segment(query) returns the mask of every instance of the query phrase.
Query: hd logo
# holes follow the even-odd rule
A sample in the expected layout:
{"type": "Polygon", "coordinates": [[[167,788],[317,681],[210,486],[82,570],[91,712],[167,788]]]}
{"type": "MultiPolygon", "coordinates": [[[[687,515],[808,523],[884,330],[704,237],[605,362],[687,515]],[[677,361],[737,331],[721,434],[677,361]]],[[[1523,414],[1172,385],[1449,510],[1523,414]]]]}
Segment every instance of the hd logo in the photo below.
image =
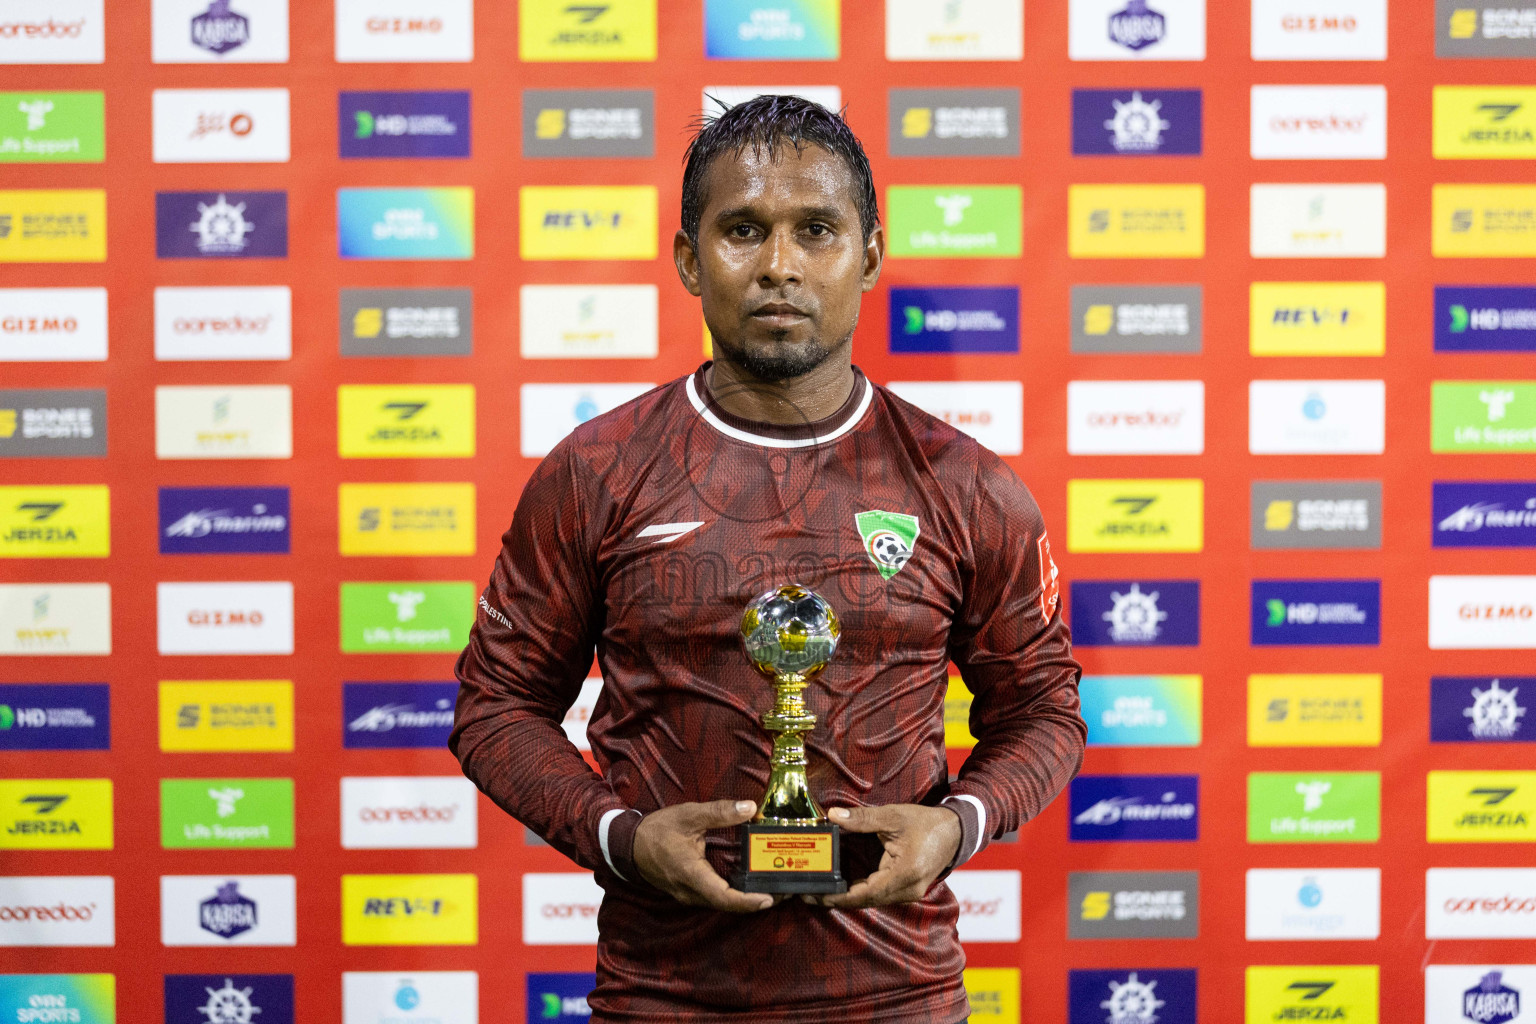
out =
{"type": "Polygon", "coordinates": [[[107,557],[110,549],[110,504],[108,487],[97,485],[61,485],[57,486],[0,486],[0,558],[58,558],[107,557]]]}
{"type": "Polygon", "coordinates": [[[113,787],[110,779],[0,779],[0,850],[111,850],[114,844],[113,787]]]}
{"type": "Polygon", "coordinates": [[[475,453],[475,389],[473,385],[342,385],[338,387],[338,454],[344,458],[472,457],[475,453]]]}
{"type": "Polygon", "coordinates": [[[344,945],[475,945],[478,941],[478,879],[474,874],[425,874],[417,875],[342,875],[342,913],[344,945]]]}
{"type": "Polygon", "coordinates": [[[1272,1024],[1294,1021],[1334,1021],[1349,1024],[1378,1024],[1378,966],[1249,966],[1246,971],[1245,1024],[1272,1024]]]}
{"type": "Polygon", "coordinates": [[[520,257],[526,260],[654,260],[658,251],[658,192],[654,186],[524,186],[519,189],[520,221],[520,257]]]}
{"type": "Polygon", "coordinates": [[[607,0],[603,2],[571,2],[567,0],[527,0],[518,4],[519,30],[519,59],[523,61],[655,61],[657,52],[657,0],[607,0]]]}
{"type": "Polygon", "coordinates": [[[1428,842],[1536,842],[1536,771],[1430,771],[1427,777],[1427,810],[1428,842]]]}
{"type": "Polygon", "coordinates": [[[1116,479],[1068,481],[1068,551],[1073,552],[1200,552],[1203,547],[1203,479],[1116,479]]]}
{"type": "Polygon", "coordinates": [[[592,1013],[586,998],[596,985],[596,973],[528,973],[526,983],[528,1024],[586,1024],[592,1013]]]}

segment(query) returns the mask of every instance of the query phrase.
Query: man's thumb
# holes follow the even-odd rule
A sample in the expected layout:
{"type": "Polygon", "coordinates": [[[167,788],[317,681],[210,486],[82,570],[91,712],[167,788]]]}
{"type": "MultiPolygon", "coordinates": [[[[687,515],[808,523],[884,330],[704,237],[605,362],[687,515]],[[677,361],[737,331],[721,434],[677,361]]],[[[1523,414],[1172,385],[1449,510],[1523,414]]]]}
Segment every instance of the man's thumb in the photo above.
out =
{"type": "Polygon", "coordinates": [[[850,832],[878,832],[882,826],[877,808],[865,807],[852,807],[850,808],[831,808],[828,812],[829,821],[850,832]]]}
{"type": "Polygon", "coordinates": [[[696,804],[690,824],[698,828],[707,829],[732,826],[748,821],[756,812],[756,804],[748,800],[719,800],[696,804]]]}

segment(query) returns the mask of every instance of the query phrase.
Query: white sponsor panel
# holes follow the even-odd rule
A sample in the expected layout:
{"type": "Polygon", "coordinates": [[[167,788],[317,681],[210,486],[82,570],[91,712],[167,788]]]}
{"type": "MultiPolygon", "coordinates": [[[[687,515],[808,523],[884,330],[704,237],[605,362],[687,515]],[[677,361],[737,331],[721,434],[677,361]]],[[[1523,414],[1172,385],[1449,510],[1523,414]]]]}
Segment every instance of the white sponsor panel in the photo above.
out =
{"type": "Polygon", "coordinates": [[[655,385],[648,383],[595,383],[591,384],[523,384],[520,389],[521,411],[520,452],[525,457],[541,458],[576,427],[597,415],[607,412],[652,389],[655,385]]]}
{"type": "Polygon", "coordinates": [[[1253,159],[1385,159],[1387,152],[1387,91],[1383,85],[1254,85],[1251,90],[1250,152],[1253,159]]]}
{"type": "Polygon", "coordinates": [[[5,0],[0,5],[0,64],[68,64],[104,62],[104,0],[5,0]]]}
{"type": "Polygon", "coordinates": [[[157,163],[287,162],[290,157],[289,89],[284,88],[253,89],[157,89],[153,91],[153,160],[157,163]]]}
{"type": "Polygon", "coordinates": [[[294,630],[293,588],[292,582],[237,582],[157,583],[158,649],[161,655],[233,654],[292,654],[294,630]]]}
{"type": "Polygon", "coordinates": [[[1487,576],[1431,576],[1429,582],[1429,648],[1434,649],[1536,649],[1536,576],[1491,575],[1487,576]]]}
{"type": "Polygon", "coordinates": [[[832,111],[840,111],[842,107],[841,89],[836,86],[705,86],[702,95],[702,108],[705,114],[716,115],[734,106],[762,95],[793,95],[819,104],[832,111]]]}
{"type": "Polygon", "coordinates": [[[463,776],[434,777],[344,777],[341,781],[342,848],[349,849],[444,849],[475,848],[477,844],[477,791],[473,783],[463,776]]]}
{"type": "Polygon", "coordinates": [[[77,362],[106,360],[108,353],[107,289],[103,288],[2,288],[0,292],[0,362],[77,362]]]}
{"type": "Polygon", "coordinates": [[[110,947],[115,944],[115,885],[112,876],[0,876],[0,947],[27,946],[37,947],[74,946],[110,947]]]}
{"type": "Polygon", "coordinates": [[[1385,256],[1387,199],[1385,184],[1255,184],[1251,186],[1250,249],[1254,258],[1379,258],[1385,256]]]}
{"type": "Polygon", "coordinates": [[[155,390],[156,422],[156,456],[161,459],[236,459],[259,458],[286,459],[292,456],[291,388],[287,385],[260,385],[252,386],[157,386],[155,390]]]}
{"type": "Polygon", "coordinates": [[[294,946],[296,942],[296,888],[294,875],[163,875],[160,879],[162,944],[169,947],[245,945],[268,946],[294,946]]]}
{"type": "Polygon", "coordinates": [[[22,583],[0,585],[0,655],[108,655],[112,649],[110,585],[104,583],[22,583]]]}
{"type": "Polygon", "coordinates": [[[1068,452],[1075,455],[1152,454],[1201,454],[1204,449],[1204,384],[1200,381],[1071,381],[1068,385],[1068,452]]]}
{"type": "Polygon", "coordinates": [[[951,873],[945,881],[959,904],[958,931],[961,942],[1018,942],[1021,937],[1021,872],[1012,870],[958,870],[951,873]]]}
{"type": "Polygon", "coordinates": [[[1387,0],[1252,0],[1251,45],[1253,60],[1354,60],[1383,61],[1387,54],[1387,0]]]}
{"type": "Polygon", "coordinates": [[[1365,869],[1250,869],[1246,876],[1246,939],[1251,940],[1367,940],[1379,938],[1381,869],[1365,869]]]}
{"type": "Polygon", "coordinates": [[[1206,0],[1149,0],[1140,11],[1125,0],[1069,0],[1069,58],[1075,61],[1204,61],[1206,50],[1206,0]]]}
{"type": "Polygon", "coordinates": [[[339,62],[470,62],[474,57],[473,0],[335,0],[335,59],[339,62]]]}
{"type": "Polygon", "coordinates": [[[1483,1024],[1496,1021],[1511,1024],[1531,1024],[1536,1021],[1536,965],[1429,965],[1425,973],[1425,1024],[1483,1024]]]}
{"type": "Polygon", "coordinates": [[[1024,38],[1023,0],[948,0],[944,4],[930,0],[885,0],[886,59],[892,61],[933,61],[964,60],[1017,61],[1022,59],[1024,38]]]}
{"type": "Polygon", "coordinates": [[[1426,873],[1425,937],[1430,939],[1536,939],[1536,868],[1429,868],[1426,873]]]}
{"type": "Polygon", "coordinates": [[[523,358],[654,358],[658,351],[658,288],[654,285],[523,285],[520,289],[520,351],[523,358]]]}
{"type": "Polygon", "coordinates": [[[602,691],[603,679],[599,676],[586,678],[575,702],[568,710],[562,723],[562,727],[568,739],[580,750],[586,751],[591,749],[587,734],[587,730],[596,702],[602,691]]]}
{"type": "Polygon", "coordinates": [[[1023,452],[1023,386],[1021,381],[928,381],[902,382],[892,381],[886,387],[899,397],[969,435],[999,455],[1017,455],[1023,452]]]}
{"type": "Polygon", "coordinates": [[[478,974],[471,971],[411,971],[406,973],[392,972],[343,972],[343,1024],[479,1024],[478,974]],[[407,1006],[411,1009],[403,1014],[401,1009],[407,1006]]]}
{"type": "Polygon", "coordinates": [[[1251,454],[1382,454],[1385,444],[1385,386],[1382,380],[1254,380],[1249,386],[1249,449],[1251,454]]]}
{"type": "Polygon", "coordinates": [[[523,916],[523,944],[528,945],[595,945],[598,939],[597,914],[604,895],[591,873],[545,873],[529,872],[522,876],[523,916]]]}
{"type": "Polygon", "coordinates": [[[282,360],[291,358],[292,342],[291,289],[287,286],[233,287],[156,287],[155,292],[155,359],[162,361],[282,360]]]}
{"type": "Polygon", "coordinates": [[[211,0],[152,0],[152,50],[154,63],[283,63],[289,60],[289,0],[231,0],[228,15],[216,16],[211,0]]]}

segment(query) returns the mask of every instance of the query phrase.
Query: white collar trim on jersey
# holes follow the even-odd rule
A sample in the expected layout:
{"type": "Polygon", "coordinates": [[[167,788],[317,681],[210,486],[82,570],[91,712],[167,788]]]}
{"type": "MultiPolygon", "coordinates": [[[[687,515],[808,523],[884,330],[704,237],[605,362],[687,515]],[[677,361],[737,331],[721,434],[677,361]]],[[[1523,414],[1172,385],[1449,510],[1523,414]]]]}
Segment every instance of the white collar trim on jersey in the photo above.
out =
{"type": "Polygon", "coordinates": [[[867,378],[862,378],[864,392],[857,405],[844,423],[825,435],[798,439],[785,439],[756,434],[727,424],[710,409],[698,393],[695,382],[695,376],[691,375],[686,379],[686,389],[689,400],[698,413],[712,426],[725,435],[735,439],[775,448],[803,448],[831,442],[853,429],[861,420],[871,404],[873,396],[873,387],[867,378]]]}

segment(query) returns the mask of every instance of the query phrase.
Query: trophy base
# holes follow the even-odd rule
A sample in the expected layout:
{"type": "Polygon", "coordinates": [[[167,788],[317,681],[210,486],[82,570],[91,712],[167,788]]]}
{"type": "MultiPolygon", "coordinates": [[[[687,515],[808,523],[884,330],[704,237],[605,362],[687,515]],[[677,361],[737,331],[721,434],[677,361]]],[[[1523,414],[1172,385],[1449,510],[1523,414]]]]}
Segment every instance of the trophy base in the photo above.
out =
{"type": "Polygon", "coordinates": [[[732,876],[732,886],[742,892],[774,894],[832,894],[846,892],[848,885],[840,871],[840,844],[838,826],[832,824],[800,825],[779,825],[748,823],[740,827],[741,853],[740,868],[732,876]]]}

